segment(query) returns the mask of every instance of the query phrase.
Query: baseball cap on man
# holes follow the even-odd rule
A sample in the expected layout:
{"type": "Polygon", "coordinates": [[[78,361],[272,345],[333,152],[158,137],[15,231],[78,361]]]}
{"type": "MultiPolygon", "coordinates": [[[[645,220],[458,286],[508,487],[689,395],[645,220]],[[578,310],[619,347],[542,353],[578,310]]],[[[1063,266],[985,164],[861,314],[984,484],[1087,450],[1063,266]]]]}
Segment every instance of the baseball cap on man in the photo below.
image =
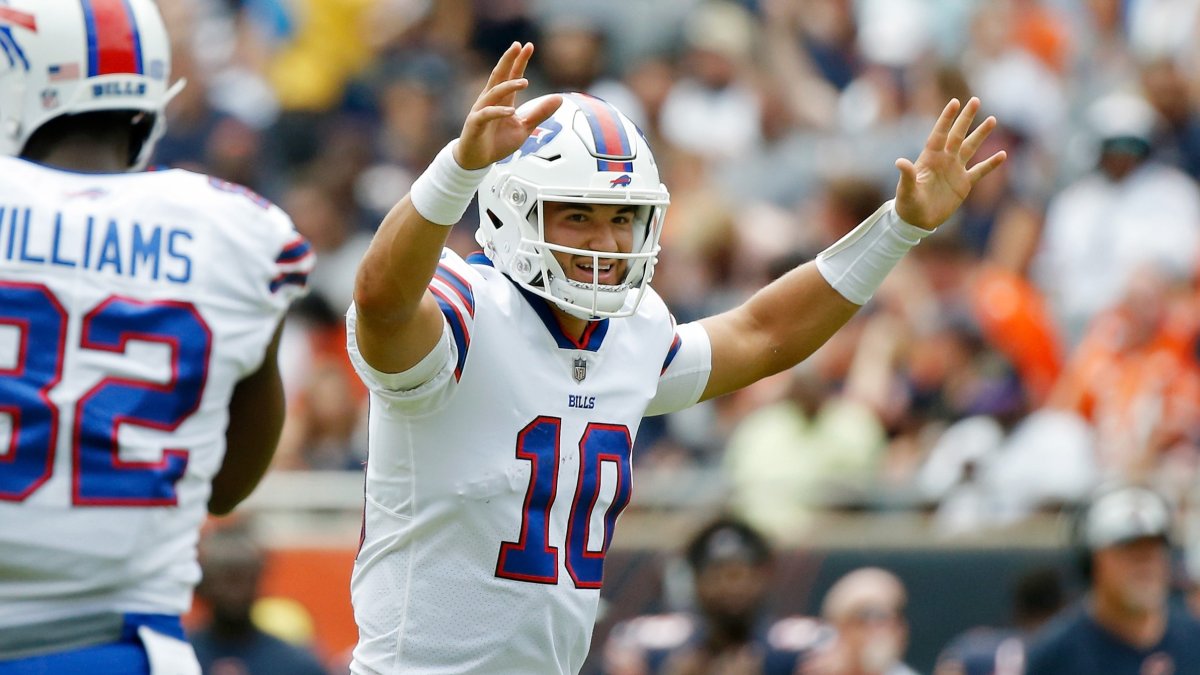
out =
{"type": "Polygon", "coordinates": [[[1171,520],[1170,507],[1164,498],[1146,487],[1131,486],[1104,493],[1097,497],[1088,509],[1084,527],[1084,542],[1089,549],[1094,550],[1113,546],[1146,537],[1159,537],[1165,540],[1170,538],[1171,520]]]}

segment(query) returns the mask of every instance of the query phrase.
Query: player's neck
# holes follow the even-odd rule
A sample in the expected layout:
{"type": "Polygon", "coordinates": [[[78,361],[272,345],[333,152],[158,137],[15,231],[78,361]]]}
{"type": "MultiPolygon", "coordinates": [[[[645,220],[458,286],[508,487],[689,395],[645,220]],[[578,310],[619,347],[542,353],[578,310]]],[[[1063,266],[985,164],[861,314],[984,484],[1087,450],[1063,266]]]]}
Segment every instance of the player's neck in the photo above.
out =
{"type": "Polygon", "coordinates": [[[562,331],[575,341],[581,339],[588,326],[589,321],[569,314],[551,303],[550,306],[562,331]]]}
{"type": "Polygon", "coordinates": [[[42,147],[30,147],[25,154],[25,158],[42,164],[70,171],[86,173],[120,173],[128,170],[128,144],[113,143],[110,139],[91,139],[76,135],[72,135],[52,144],[48,144],[42,147]]]}
{"type": "Polygon", "coordinates": [[[81,152],[74,148],[57,148],[45,156],[34,160],[43,164],[71,171],[87,173],[119,173],[127,171],[128,167],[120,152],[81,152]]]}

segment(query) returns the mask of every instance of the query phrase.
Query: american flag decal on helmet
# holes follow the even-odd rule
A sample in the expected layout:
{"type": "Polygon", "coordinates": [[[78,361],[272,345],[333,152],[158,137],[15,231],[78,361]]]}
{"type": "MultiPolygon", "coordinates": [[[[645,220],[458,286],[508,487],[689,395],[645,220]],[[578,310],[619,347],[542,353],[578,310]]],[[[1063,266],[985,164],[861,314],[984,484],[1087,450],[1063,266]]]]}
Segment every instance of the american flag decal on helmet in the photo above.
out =
{"type": "Polygon", "coordinates": [[[80,69],[78,63],[65,63],[63,64],[56,64],[48,66],[47,72],[49,81],[53,82],[80,79],[80,69]]]}

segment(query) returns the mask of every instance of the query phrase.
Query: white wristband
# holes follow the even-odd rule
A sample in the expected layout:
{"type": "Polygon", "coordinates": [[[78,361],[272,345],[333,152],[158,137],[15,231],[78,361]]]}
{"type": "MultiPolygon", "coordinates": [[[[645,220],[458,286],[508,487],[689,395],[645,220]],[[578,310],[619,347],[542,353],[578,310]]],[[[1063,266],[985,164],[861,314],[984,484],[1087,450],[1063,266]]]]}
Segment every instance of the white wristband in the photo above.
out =
{"type": "Polygon", "coordinates": [[[818,255],[816,261],[818,270],[830,285],[849,301],[859,305],[866,304],[889,272],[909,250],[932,232],[903,221],[895,211],[894,200],[889,200],[873,214],[840,240],[818,255]]]}
{"type": "Polygon", "coordinates": [[[422,217],[433,223],[450,227],[460,220],[468,207],[472,197],[488,171],[489,167],[473,170],[463,169],[453,157],[453,147],[459,141],[455,139],[445,146],[411,187],[409,195],[412,205],[422,217]]]}

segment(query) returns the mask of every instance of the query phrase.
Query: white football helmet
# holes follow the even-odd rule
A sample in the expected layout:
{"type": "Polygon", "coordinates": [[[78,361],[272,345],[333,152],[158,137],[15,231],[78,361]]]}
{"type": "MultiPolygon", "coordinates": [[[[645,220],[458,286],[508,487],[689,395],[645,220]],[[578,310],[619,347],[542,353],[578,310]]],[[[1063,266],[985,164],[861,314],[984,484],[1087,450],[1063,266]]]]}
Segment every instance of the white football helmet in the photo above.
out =
{"type": "MultiPolygon", "coordinates": [[[[547,299],[574,316],[590,320],[633,315],[652,279],[664,217],[670,199],[648,145],[637,126],[610,104],[585,94],[564,94],[561,108],[543,122],[515,154],[493,165],[479,188],[480,225],[476,238],[494,265],[525,289],[547,299]],[[547,202],[636,205],[633,247],[629,253],[577,249],[547,242],[544,236],[543,203],[547,202]],[[585,283],[569,279],[552,252],[593,256],[596,281],[585,283]],[[598,284],[600,259],[627,259],[626,277],[615,285],[598,284]]],[[[537,99],[526,103],[521,112],[536,103],[537,99]]]]}
{"type": "Polygon", "coordinates": [[[135,157],[131,157],[131,168],[143,168],[165,127],[163,109],[183,83],[168,88],[170,69],[170,44],[163,21],[153,0],[0,0],[0,155],[20,156],[33,133],[58,116],[100,111],[127,110],[152,116],[152,126],[135,157]]]}

